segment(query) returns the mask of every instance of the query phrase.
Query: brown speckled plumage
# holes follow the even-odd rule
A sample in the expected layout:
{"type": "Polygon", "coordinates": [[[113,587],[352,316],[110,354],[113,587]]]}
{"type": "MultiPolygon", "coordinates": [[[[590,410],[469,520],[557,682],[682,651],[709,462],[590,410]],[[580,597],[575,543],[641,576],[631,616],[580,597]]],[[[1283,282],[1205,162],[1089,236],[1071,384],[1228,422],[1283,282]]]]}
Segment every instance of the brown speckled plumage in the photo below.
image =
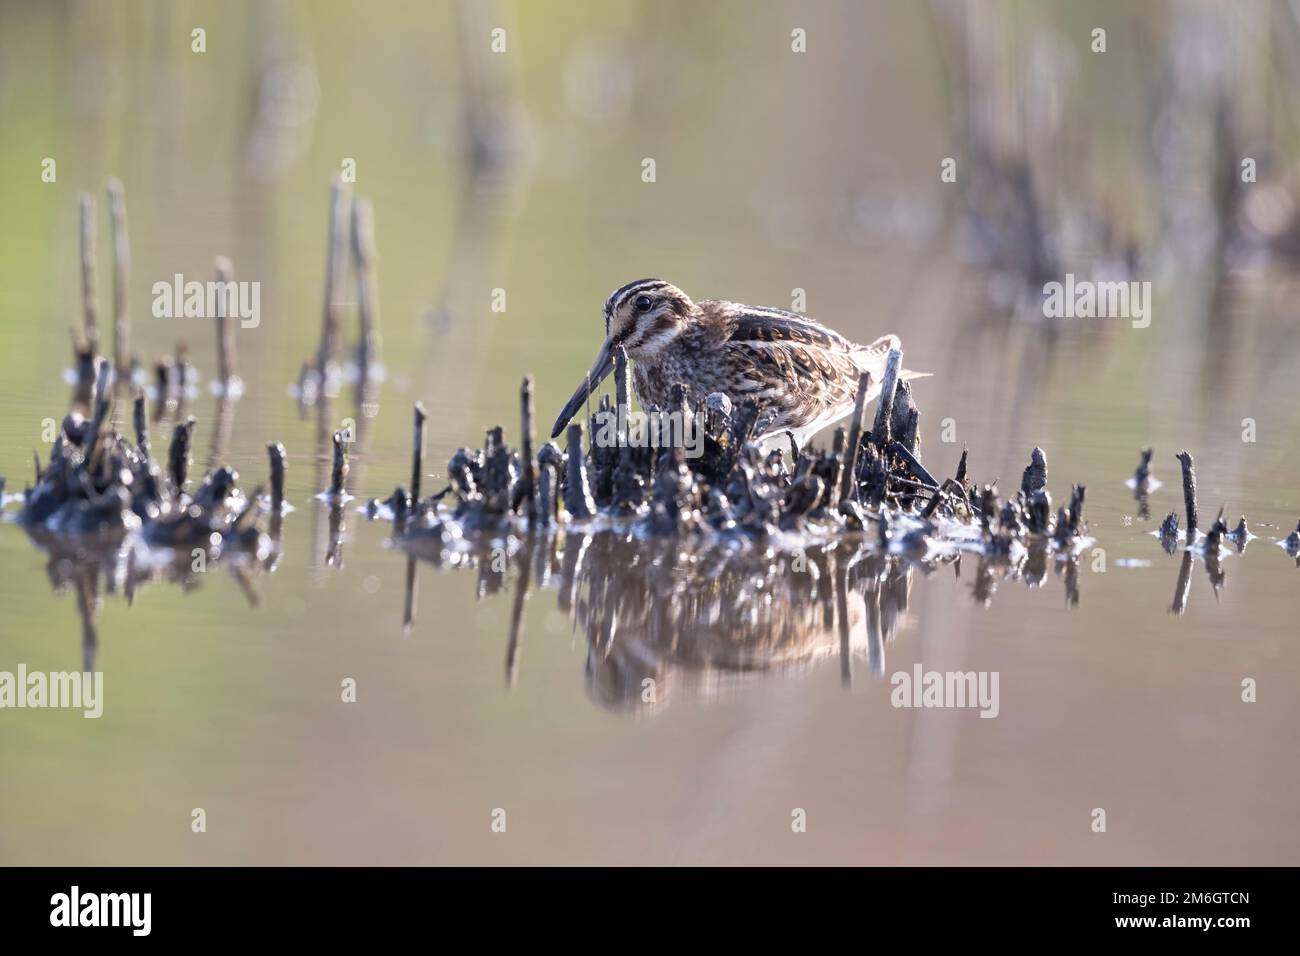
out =
{"type": "MultiPolygon", "coordinates": [[[[774,408],[777,414],[768,432],[792,431],[801,443],[817,431],[852,412],[859,374],[870,371],[876,397],[889,349],[899,347],[898,337],[888,334],[865,346],[856,345],[838,333],[799,314],[720,300],[693,301],[683,292],[665,281],[650,279],[628,284],[611,295],[605,306],[606,340],[588,378],[593,388],[610,370],[614,348],[622,344],[632,361],[634,389],[642,407],[668,408],[673,385],[686,384],[692,405],[720,391],[737,403],[753,399],[763,408],[774,408]]],[[[555,429],[557,433],[588,396],[585,382],[561,415],[555,429]]],[[[903,378],[916,378],[922,373],[905,372],[903,378]]]]}

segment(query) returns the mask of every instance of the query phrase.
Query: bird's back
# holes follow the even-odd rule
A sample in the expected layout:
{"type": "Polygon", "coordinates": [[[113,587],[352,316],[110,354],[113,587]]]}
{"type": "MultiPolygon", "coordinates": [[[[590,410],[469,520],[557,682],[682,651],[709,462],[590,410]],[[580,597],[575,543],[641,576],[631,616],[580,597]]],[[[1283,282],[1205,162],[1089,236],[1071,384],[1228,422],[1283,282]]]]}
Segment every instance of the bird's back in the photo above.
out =
{"type": "Polygon", "coordinates": [[[885,335],[867,345],[858,345],[832,329],[799,314],[778,309],[760,308],[723,300],[705,300],[698,303],[702,314],[698,326],[650,368],[637,366],[635,377],[639,397],[663,408],[668,390],[676,380],[688,385],[694,402],[711,392],[721,391],[737,402],[753,400],[778,412],[771,431],[792,430],[802,439],[848,414],[853,409],[859,377],[863,371],[871,373],[872,390],[867,399],[878,396],[889,350],[900,346],[897,335],[885,335]]]}

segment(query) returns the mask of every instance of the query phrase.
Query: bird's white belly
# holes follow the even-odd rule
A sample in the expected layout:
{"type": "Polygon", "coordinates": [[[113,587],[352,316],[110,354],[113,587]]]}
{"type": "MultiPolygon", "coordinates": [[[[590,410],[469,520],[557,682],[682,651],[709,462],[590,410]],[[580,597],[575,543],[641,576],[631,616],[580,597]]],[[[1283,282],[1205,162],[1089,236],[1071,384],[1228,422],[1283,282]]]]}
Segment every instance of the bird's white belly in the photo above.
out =
{"type": "Polygon", "coordinates": [[[816,419],[804,425],[793,427],[777,427],[763,434],[759,439],[764,448],[784,447],[788,441],[787,435],[793,435],[795,442],[800,448],[804,448],[815,435],[825,428],[851,415],[854,405],[851,403],[846,406],[833,406],[822,411],[816,419]]]}

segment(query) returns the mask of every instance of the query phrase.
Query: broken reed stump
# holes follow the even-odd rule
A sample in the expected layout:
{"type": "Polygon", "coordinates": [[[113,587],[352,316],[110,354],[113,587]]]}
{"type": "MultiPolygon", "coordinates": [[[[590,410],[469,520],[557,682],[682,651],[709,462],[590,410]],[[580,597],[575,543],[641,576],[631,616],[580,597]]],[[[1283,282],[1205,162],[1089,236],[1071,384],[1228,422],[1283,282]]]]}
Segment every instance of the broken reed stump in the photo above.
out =
{"type": "Polygon", "coordinates": [[[320,343],[316,363],[321,389],[325,391],[329,382],[335,381],[341,331],[341,319],[346,256],[348,244],[348,188],[337,175],[331,185],[326,272],[320,343]]]}
{"type": "Polygon", "coordinates": [[[938,482],[920,462],[906,445],[898,441],[894,441],[889,446],[892,451],[904,460],[915,477],[923,484],[929,488],[937,488],[938,482]]]}
{"type": "Polygon", "coordinates": [[[1185,450],[1178,453],[1177,458],[1182,468],[1182,481],[1186,514],[1186,537],[1189,545],[1195,541],[1198,520],[1195,476],[1193,468],[1193,457],[1185,450]]]}
{"type": "Polygon", "coordinates": [[[178,494],[183,491],[191,461],[191,445],[193,432],[196,422],[194,416],[188,416],[186,422],[176,424],[168,453],[168,475],[178,494]]]}
{"type": "Polygon", "coordinates": [[[890,349],[887,356],[885,369],[874,422],[871,433],[873,443],[882,450],[890,440],[890,425],[903,355],[901,349],[890,349]]]}
{"type": "Polygon", "coordinates": [[[187,580],[194,569],[187,559],[173,567],[165,553],[138,565],[139,548],[165,548],[178,558],[191,548],[200,547],[215,559],[222,553],[239,551],[271,570],[273,542],[258,526],[258,491],[247,499],[236,487],[238,476],[229,467],[211,470],[191,495],[184,492],[191,458],[194,418],[178,426],[167,455],[167,472],[162,474],[152,455],[146,398],[142,387],[131,388],[135,445],[126,437],[116,415],[125,409],[113,399],[119,382],[111,358],[97,358],[91,412],[88,418],[76,407],[63,418],[61,432],[52,442],[48,468],[36,461],[36,484],[25,492],[18,520],[55,554],[66,552],[71,561],[60,557],[49,566],[62,578],[65,565],[89,570],[92,583],[102,573],[115,594],[119,581],[129,602],[135,585],[158,578],[187,580]],[[80,535],[95,535],[94,542],[81,542],[80,535]]]}
{"type": "Polygon", "coordinates": [[[1072,538],[1081,535],[1083,530],[1081,515],[1086,494],[1086,487],[1082,485],[1076,485],[1072,487],[1069,505],[1060,510],[1055,531],[1055,539],[1058,544],[1064,547],[1072,538]]]}
{"type": "Polygon", "coordinates": [[[554,463],[547,462],[539,463],[538,470],[537,514],[539,523],[544,527],[548,527],[557,522],[558,503],[557,494],[558,477],[554,463]]]}
{"type": "Polygon", "coordinates": [[[332,436],[333,450],[333,458],[329,496],[333,501],[339,501],[345,493],[345,484],[349,469],[346,440],[342,431],[335,431],[332,436]]]}
{"type": "Polygon", "coordinates": [[[483,452],[482,483],[484,513],[500,517],[511,509],[511,486],[513,478],[513,456],[504,439],[504,429],[499,425],[487,430],[483,452]]]}
{"type": "Polygon", "coordinates": [[[417,506],[420,499],[421,478],[423,469],[424,428],[426,415],[422,402],[417,401],[414,406],[413,418],[414,432],[410,500],[413,508],[417,506]]]}
{"type": "Polygon", "coordinates": [[[567,473],[564,491],[564,501],[565,507],[571,517],[578,520],[593,517],[597,510],[590,490],[583,448],[583,439],[584,425],[580,422],[575,422],[568,425],[567,438],[567,473]]]}
{"type": "Polygon", "coordinates": [[[146,399],[143,389],[137,388],[133,400],[133,422],[136,435],[136,443],[141,454],[146,460],[152,457],[149,432],[146,399]]]}
{"type": "Polygon", "coordinates": [[[1206,552],[1217,554],[1222,538],[1229,533],[1224,519],[1225,507],[1221,507],[1205,538],[1204,547],[1206,552]]]}
{"type": "Polygon", "coordinates": [[[127,227],[124,188],[120,180],[113,178],[108,181],[107,188],[111,228],[114,270],[113,295],[113,323],[114,358],[119,381],[125,382],[129,381],[131,369],[128,302],[127,298],[130,270],[130,251],[127,227]]]}
{"type": "Polygon", "coordinates": [[[113,372],[111,364],[107,360],[101,359],[96,362],[96,381],[93,402],[92,423],[85,451],[85,459],[91,466],[92,474],[96,463],[96,453],[111,403],[109,396],[109,391],[113,381],[113,372]]]}
{"type": "Polygon", "coordinates": [[[846,449],[845,464],[840,476],[841,480],[839,499],[841,503],[856,495],[856,468],[859,449],[862,437],[862,429],[866,403],[871,381],[870,372],[862,372],[859,378],[853,415],[849,428],[846,449]]]}
{"type": "Polygon", "coordinates": [[[270,466],[271,498],[271,511],[277,514],[283,511],[285,475],[286,468],[285,451],[283,444],[276,442],[272,442],[267,445],[270,466]]]}
{"type": "Polygon", "coordinates": [[[1022,474],[1021,490],[1027,498],[1046,488],[1047,482],[1047,464],[1043,450],[1036,446],[1031,453],[1031,461],[1022,474]]]}
{"type": "Polygon", "coordinates": [[[227,257],[217,257],[214,263],[215,279],[223,293],[216,296],[217,313],[216,318],[218,377],[222,395],[230,394],[238,380],[238,364],[233,322],[229,314],[229,307],[234,295],[233,280],[233,266],[227,257]]]}
{"type": "Polygon", "coordinates": [[[1293,557],[1300,557],[1300,521],[1298,521],[1295,529],[1283,540],[1282,545],[1289,555],[1293,557]]]}
{"type": "Polygon", "coordinates": [[[1239,524],[1227,535],[1237,543],[1239,548],[1243,546],[1251,536],[1245,515],[1240,515],[1239,524]]]}
{"type": "Polygon", "coordinates": [[[374,233],[373,208],[369,199],[358,197],[353,201],[351,219],[351,246],[356,278],[359,307],[360,337],[357,355],[361,391],[364,397],[369,385],[371,365],[379,360],[381,341],[378,329],[378,287],[375,271],[376,255],[374,233]]]}
{"type": "Polygon", "coordinates": [[[530,521],[536,517],[538,504],[536,494],[538,476],[533,451],[535,436],[534,407],[534,388],[532,375],[528,375],[522,380],[520,394],[521,416],[521,457],[522,471],[515,496],[515,508],[521,503],[525,506],[525,512],[530,521]]]}
{"type": "Polygon", "coordinates": [[[920,517],[925,520],[929,520],[943,501],[945,494],[953,494],[952,489],[956,488],[958,493],[953,495],[958,500],[964,500],[964,488],[953,479],[949,477],[938,487],[920,513],[920,517]]]}
{"type": "Polygon", "coordinates": [[[96,249],[95,244],[96,222],[96,208],[94,195],[84,192],[79,195],[79,225],[83,327],[83,335],[92,355],[98,335],[96,307],[96,249]]]}
{"type": "Polygon", "coordinates": [[[890,426],[892,440],[902,446],[910,453],[914,452],[919,442],[919,412],[914,405],[910,383],[905,380],[900,380],[896,389],[894,405],[891,415],[890,426]]]}

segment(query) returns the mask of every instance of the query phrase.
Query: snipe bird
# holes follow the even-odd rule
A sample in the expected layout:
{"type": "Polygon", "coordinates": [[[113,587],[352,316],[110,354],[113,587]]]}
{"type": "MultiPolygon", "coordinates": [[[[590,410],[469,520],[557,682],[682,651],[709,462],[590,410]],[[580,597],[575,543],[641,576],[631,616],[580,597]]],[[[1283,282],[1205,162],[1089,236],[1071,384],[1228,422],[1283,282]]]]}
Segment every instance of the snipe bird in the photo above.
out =
{"type": "MultiPolygon", "coordinates": [[[[863,371],[872,373],[868,402],[879,395],[888,352],[901,344],[897,335],[884,335],[868,345],[857,345],[833,330],[796,313],[720,300],[694,301],[678,287],[659,279],[644,279],[619,287],[604,304],[605,339],[587,376],[561,411],[551,435],[555,439],[582,407],[593,389],[613,370],[617,346],[622,345],[632,363],[633,385],[641,406],[669,407],[672,386],[678,382],[687,386],[692,407],[713,392],[724,392],[734,403],[755,400],[761,409],[773,408],[777,411],[764,435],[791,433],[800,447],[816,432],[852,413],[859,379],[863,371]]],[[[930,374],[901,370],[900,379],[922,378],[930,374]]]]}

